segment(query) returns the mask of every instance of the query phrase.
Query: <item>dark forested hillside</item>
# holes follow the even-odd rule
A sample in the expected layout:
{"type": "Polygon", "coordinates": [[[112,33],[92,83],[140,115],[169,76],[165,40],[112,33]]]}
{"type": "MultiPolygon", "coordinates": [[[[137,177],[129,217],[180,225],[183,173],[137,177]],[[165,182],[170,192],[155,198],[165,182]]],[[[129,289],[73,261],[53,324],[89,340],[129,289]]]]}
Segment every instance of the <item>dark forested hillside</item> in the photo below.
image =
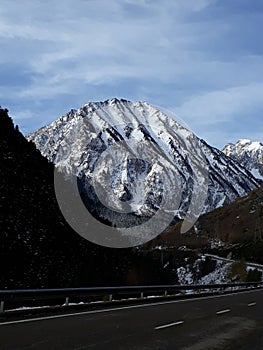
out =
{"type": "Polygon", "coordinates": [[[143,260],[147,258],[138,255],[132,249],[111,249],[95,245],[85,240],[73,231],[68,225],[61,214],[56,201],[53,185],[53,165],[37,151],[33,143],[27,141],[14,125],[6,109],[0,109],[0,240],[0,288],[57,287],[103,285],[114,285],[130,283],[159,283],[162,277],[157,264],[153,262],[144,264],[143,260]],[[142,275],[142,272],[146,265],[148,270],[142,275]],[[141,275],[147,276],[145,280],[139,279],[141,275]]]}

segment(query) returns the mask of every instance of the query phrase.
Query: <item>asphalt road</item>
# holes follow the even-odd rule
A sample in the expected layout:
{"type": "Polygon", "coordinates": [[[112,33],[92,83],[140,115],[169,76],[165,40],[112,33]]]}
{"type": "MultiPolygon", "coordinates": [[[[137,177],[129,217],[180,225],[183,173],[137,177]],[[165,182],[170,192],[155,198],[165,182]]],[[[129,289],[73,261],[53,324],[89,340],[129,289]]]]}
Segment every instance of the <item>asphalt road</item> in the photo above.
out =
{"type": "Polygon", "coordinates": [[[256,290],[235,294],[204,298],[119,307],[104,310],[90,311],[75,314],[59,315],[19,321],[0,323],[0,349],[5,350],[9,349],[16,350],[30,349],[65,350],[69,349],[74,350],[95,349],[112,350],[155,350],[159,349],[168,350],[182,349],[187,350],[211,350],[215,349],[234,350],[263,350],[263,319],[262,306],[263,290],[256,290]]]}

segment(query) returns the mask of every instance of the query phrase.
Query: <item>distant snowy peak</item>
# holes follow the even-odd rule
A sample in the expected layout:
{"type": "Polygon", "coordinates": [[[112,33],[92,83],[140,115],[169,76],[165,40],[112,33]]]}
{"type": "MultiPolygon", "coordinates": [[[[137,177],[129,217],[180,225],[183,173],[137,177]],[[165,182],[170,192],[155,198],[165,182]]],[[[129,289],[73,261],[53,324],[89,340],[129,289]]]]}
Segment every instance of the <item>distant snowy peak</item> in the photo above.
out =
{"type": "Polygon", "coordinates": [[[252,141],[248,139],[240,139],[234,144],[230,143],[225,146],[223,150],[223,152],[229,156],[230,155],[232,155],[230,153],[234,152],[237,154],[239,154],[243,152],[249,152],[252,154],[257,154],[261,152],[262,154],[263,150],[263,145],[261,142],[257,141],[252,141]],[[226,153],[229,152],[229,154],[226,153]]]}
{"type": "Polygon", "coordinates": [[[237,161],[247,169],[257,178],[263,180],[263,143],[256,141],[252,141],[248,139],[240,139],[234,144],[230,143],[226,145],[222,151],[228,156],[237,161]]]}

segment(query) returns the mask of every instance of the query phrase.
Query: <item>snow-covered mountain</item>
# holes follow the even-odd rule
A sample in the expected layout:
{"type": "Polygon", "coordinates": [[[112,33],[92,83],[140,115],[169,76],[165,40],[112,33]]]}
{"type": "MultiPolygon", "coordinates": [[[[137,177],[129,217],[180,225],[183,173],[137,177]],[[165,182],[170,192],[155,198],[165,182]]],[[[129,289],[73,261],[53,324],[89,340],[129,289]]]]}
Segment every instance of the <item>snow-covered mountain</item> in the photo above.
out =
{"type": "Polygon", "coordinates": [[[222,151],[228,156],[237,161],[243,166],[247,169],[257,178],[263,180],[263,144],[260,142],[254,142],[250,140],[246,139],[240,139],[234,144],[230,143],[225,146],[222,151]]]}
{"type": "Polygon", "coordinates": [[[130,221],[134,223],[134,216],[147,218],[152,217],[161,207],[165,213],[173,212],[177,217],[183,218],[189,210],[197,215],[211,210],[226,203],[233,201],[236,197],[245,195],[253,189],[258,187],[260,183],[248,170],[219,150],[208,145],[205,141],[201,140],[165,112],[145,102],[132,102],[125,100],[111,99],[103,102],[91,102],[76,110],[72,110],[49,125],[39,129],[27,136],[27,140],[32,140],[43,155],[59,167],[70,173],[78,175],[81,185],[85,189],[92,208],[96,207],[99,216],[114,223],[127,225],[130,221]]]}

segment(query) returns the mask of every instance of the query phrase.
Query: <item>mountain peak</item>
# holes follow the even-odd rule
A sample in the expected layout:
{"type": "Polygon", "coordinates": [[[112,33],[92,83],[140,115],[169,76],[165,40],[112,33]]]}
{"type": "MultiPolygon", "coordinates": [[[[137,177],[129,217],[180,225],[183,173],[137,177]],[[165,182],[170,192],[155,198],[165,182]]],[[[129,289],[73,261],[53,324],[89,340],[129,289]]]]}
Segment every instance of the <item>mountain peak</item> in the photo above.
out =
{"type": "Polygon", "coordinates": [[[241,139],[237,141],[236,144],[237,145],[245,147],[248,149],[252,150],[256,150],[262,148],[263,148],[263,144],[262,143],[258,141],[254,141],[247,139],[241,139]]]}
{"type": "Polygon", "coordinates": [[[239,139],[236,143],[236,144],[240,144],[245,145],[252,142],[251,140],[247,139],[239,139]]]}
{"type": "MultiPolygon", "coordinates": [[[[77,110],[73,110],[66,116],[60,118],[51,124],[28,135],[28,139],[33,141],[42,154],[59,167],[63,167],[68,172],[76,174],[84,174],[86,179],[97,179],[104,186],[104,172],[108,164],[103,163],[100,169],[95,169],[99,161],[105,149],[112,158],[115,151],[113,145],[121,144],[126,146],[133,156],[131,160],[126,154],[111,172],[109,189],[111,189],[113,201],[120,205],[129,198],[130,205],[138,215],[151,216],[158,206],[160,198],[156,194],[161,194],[163,190],[157,186],[163,186],[161,178],[165,178],[166,170],[170,171],[174,166],[178,175],[178,180],[171,184],[170,193],[176,192],[175,183],[180,183],[179,189],[182,193],[182,197],[179,202],[176,211],[177,217],[183,218],[187,212],[192,196],[194,174],[196,174],[195,163],[191,159],[191,149],[204,157],[205,168],[209,168],[209,179],[207,199],[201,212],[208,211],[231,201],[237,197],[246,195],[249,191],[259,186],[259,182],[244,168],[238,163],[228,158],[220,151],[203,142],[167,113],[148,103],[139,101],[133,102],[123,99],[112,98],[101,102],[89,102],[77,110]],[[153,164],[138,157],[139,150],[144,149],[146,155],[151,151],[151,145],[155,153],[161,157],[163,161],[157,161],[153,164]],[[147,188],[133,192],[133,183],[145,183],[147,188]],[[201,152],[196,152],[198,146],[201,152]],[[146,203],[142,205],[137,203],[146,203]]],[[[117,220],[128,221],[127,217],[123,218],[115,214],[112,218],[105,208],[100,208],[99,204],[94,202],[93,207],[97,207],[108,221],[117,220]]]]}
{"type": "Polygon", "coordinates": [[[248,169],[256,178],[263,180],[263,144],[258,141],[254,141],[247,139],[240,139],[234,144],[230,143],[225,146],[222,151],[228,156],[237,161],[242,165],[248,169]]]}
{"type": "Polygon", "coordinates": [[[89,102],[85,104],[84,105],[83,107],[95,106],[99,107],[104,106],[112,106],[125,103],[133,103],[129,100],[128,100],[121,98],[119,99],[114,97],[103,101],[89,102]]]}

